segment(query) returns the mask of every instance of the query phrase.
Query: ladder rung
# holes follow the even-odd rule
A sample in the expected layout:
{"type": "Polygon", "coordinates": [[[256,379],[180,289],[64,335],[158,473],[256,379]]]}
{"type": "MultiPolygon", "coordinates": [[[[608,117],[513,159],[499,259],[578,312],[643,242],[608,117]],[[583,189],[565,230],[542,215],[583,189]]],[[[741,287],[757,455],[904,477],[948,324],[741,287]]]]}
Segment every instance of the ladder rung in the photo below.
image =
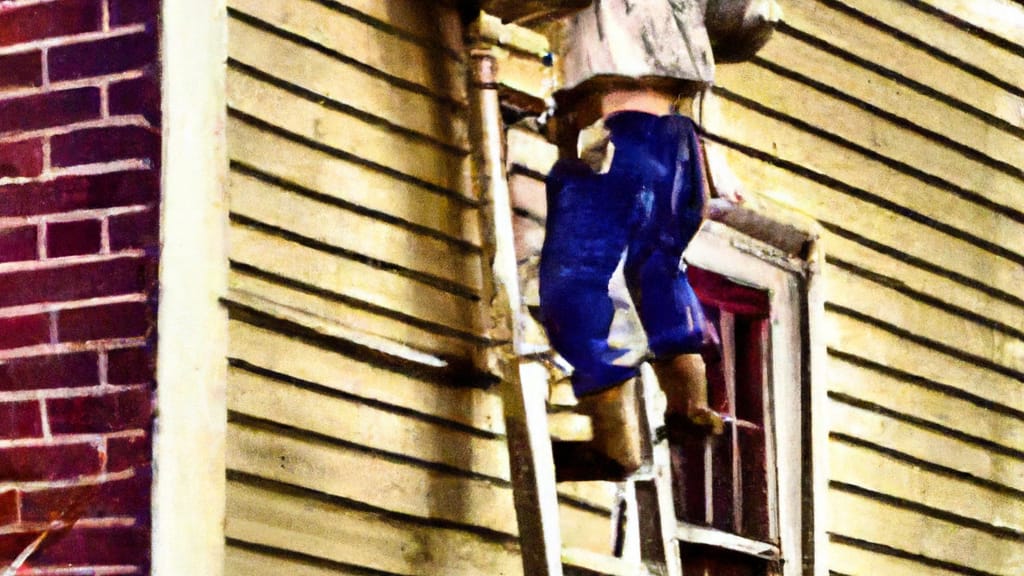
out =
{"type": "Polygon", "coordinates": [[[593,437],[593,433],[591,419],[587,416],[571,412],[560,412],[549,413],[548,418],[549,433],[552,439],[556,441],[570,441],[585,442],[590,441],[593,437]]]}

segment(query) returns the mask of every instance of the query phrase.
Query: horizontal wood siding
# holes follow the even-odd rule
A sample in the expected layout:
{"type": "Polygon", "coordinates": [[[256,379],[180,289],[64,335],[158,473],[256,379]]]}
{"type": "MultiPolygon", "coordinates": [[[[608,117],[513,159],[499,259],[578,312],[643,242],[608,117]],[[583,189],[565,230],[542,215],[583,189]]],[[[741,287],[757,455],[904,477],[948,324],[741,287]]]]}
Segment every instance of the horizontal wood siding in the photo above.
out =
{"type": "Polygon", "coordinates": [[[784,21],[765,49],[749,64],[720,66],[714,100],[704,110],[711,145],[722,151],[747,190],[750,204],[802,213],[818,221],[823,229],[830,411],[826,416],[831,428],[828,565],[833,574],[1017,575],[1024,562],[1024,325],[1024,42],[1013,22],[1024,22],[1024,5],[1000,0],[956,1],[784,0],[784,21]]]}
{"type": "MultiPolygon", "coordinates": [[[[229,379],[227,574],[293,574],[304,576],[363,574],[439,575],[522,574],[500,395],[474,381],[471,358],[484,343],[480,305],[483,274],[479,204],[471,180],[468,108],[461,26],[454,9],[415,0],[231,0],[229,9],[228,116],[231,273],[229,379]]],[[[563,485],[563,522],[567,546],[608,552],[612,485],[563,485]]]]}

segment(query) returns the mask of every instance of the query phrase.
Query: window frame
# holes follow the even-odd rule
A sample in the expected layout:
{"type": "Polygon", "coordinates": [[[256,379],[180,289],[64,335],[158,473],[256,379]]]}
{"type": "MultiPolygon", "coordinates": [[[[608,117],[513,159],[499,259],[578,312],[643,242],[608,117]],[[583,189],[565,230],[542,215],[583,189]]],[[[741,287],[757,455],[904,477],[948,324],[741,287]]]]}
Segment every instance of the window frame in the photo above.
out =
{"type": "MultiPolygon", "coordinates": [[[[822,259],[822,247],[815,234],[808,233],[807,258],[798,257],[719,222],[707,221],[683,257],[687,263],[724,276],[740,283],[768,291],[770,305],[769,372],[765,428],[770,440],[767,447],[770,521],[769,536],[779,543],[782,576],[822,575],[827,573],[822,557],[827,540],[824,514],[827,491],[827,431],[825,427],[826,389],[820,380],[825,352],[820,326],[824,311],[818,262],[822,259]]],[[[774,556],[774,545],[712,528],[679,521],[676,536],[679,542],[716,547],[750,556],[768,559],[774,556]]]]}

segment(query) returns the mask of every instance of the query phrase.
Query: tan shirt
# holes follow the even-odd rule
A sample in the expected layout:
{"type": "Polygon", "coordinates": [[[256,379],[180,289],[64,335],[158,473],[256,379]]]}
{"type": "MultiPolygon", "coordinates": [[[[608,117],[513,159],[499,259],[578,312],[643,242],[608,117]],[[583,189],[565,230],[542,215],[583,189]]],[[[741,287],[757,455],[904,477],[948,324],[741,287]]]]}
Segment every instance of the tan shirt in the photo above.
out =
{"type": "Polygon", "coordinates": [[[559,90],[571,90],[592,79],[623,77],[644,80],[678,80],[707,85],[714,80],[714,62],[709,38],[704,25],[704,13],[707,0],[594,0],[591,6],[548,26],[555,62],[559,90]]]}

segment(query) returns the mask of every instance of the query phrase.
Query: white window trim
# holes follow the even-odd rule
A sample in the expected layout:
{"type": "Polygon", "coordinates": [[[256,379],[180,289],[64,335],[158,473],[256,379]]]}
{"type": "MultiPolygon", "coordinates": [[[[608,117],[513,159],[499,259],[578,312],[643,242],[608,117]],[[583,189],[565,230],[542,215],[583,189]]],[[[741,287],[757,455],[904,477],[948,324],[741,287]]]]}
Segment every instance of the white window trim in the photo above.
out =
{"type": "Polygon", "coordinates": [[[160,298],[158,315],[157,412],[154,434],[154,461],[152,571],[155,576],[203,575],[220,576],[224,571],[224,549],[227,317],[220,300],[226,294],[227,274],[225,187],[227,168],[225,137],[226,107],[226,5],[224,0],[169,0],[162,3],[163,159],[161,219],[160,298]]]}
{"type": "MultiPolygon", "coordinates": [[[[814,241],[807,260],[792,257],[765,243],[755,240],[720,223],[708,221],[686,251],[686,262],[769,292],[771,308],[771,394],[767,425],[772,427],[774,440],[769,447],[769,461],[777,464],[775,474],[769,473],[769,484],[775,495],[771,535],[780,539],[784,576],[823,576],[827,574],[827,530],[825,512],[827,505],[827,460],[826,389],[822,377],[825,355],[822,325],[824,306],[818,264],[821,260],[821,241],[814,241]],[[805,424],[809,419],[810,438],[805,437],[805,424]],[[803,482],[808,473],[810,482],[803,482]]],[[[682,541],[695,541],[691,536],[709,536],[703,531],[697,534],[682,524],[678,535],[682,541]]]]}

